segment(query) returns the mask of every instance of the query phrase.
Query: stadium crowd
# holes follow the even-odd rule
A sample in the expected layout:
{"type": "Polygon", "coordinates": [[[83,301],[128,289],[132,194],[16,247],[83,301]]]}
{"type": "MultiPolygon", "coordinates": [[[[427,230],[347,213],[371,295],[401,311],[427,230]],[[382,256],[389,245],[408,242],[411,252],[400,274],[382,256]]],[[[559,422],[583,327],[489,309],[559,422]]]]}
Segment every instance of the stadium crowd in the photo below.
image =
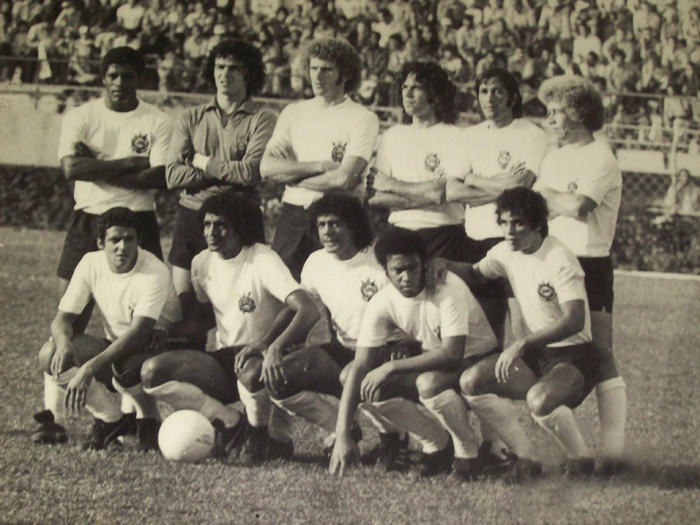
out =
{"type": "MultiPolygon", "coordinates": [[[[327,36],[346,38],[360,53],[363,61],[362,84],[357,96],[364,104],[397,105],[399,98],[395,80],[405,62],[425,58],[438,61],[460,87],[458,106],[465,111],[478,109],[469,87],[480,72],[494,66],[504,66],[522,79],[525,100],[534,100],[525,114],[542,117],[544,109],[533,95],[543,80],[567,72],[591,79],[601,91],[696,97],[700,84],[700,8],[691,0],[330,0],[205,0],[194,2],[167,0],[5,0],[0,3],[0,80],[99,85],[99,60],[113,47],[127,45],[146,54],[149,66],[143,87],[164,91],[200,92],[206,88],[198,69],[209,50],[224,37],[236,37],[255,44],[263,53],[268,77],[262,95],[292,98],[310,97],[310,89],[300,68],[299,51],[306,40],[327,36]]],[[[672,125],[675,121],[692,122],[700,112],[691,99],[669,98],[662,105],[655,99],[610,96],[606,102],[608,116],[619,124],[672,125]]]]}

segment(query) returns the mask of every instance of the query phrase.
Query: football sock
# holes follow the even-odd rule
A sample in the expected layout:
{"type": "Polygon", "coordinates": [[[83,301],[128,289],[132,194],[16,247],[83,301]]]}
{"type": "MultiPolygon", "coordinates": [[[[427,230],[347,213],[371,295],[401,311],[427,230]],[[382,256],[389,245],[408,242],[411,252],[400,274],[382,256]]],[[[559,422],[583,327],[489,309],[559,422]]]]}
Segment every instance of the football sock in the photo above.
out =
{"type": "Polygon", "coordinates": [[[455,457],[462,458],[473,458],[477,456],[478,447],[476,437],[469,421],[468,409],[464,400],[456,391],[449,389],[431,398],[419,398],[424,406],[436,417],[451,436],[454,444],[455,457]]]}
{"type": "Polygon", "coordinates": [[[116,390],[122,394],[121,409],[122,413],[125,404],[129,404],[129,408],[135,408],[137,419],[150,418],[159,419],[159,413],[155,398],[145,393],[142,384],[127,388],[123,387],[114,377],[112,383],[116,390]]]}
{"type": "Polygon", "coordinates": [[[227,428],[235,426],[238,422],[240,418],[239,412],[233,408],[227,406],[215,399],[207,395],[198,387],[189,383],[177,381],[170,381],[158,386],[150,388],[144,388],[144,392],[156,398],[169,404],[176,410],[181,410],[188,409],[197,411],[201,413],[211,421],[218,419],[222,421],[227,428]]]}
{"type": "Polygon", "coordinates": [[[420,411],[416,403],[403,398],[394,398],[384,401],[370,403],[375,409],[398,428],[407,432],[415,438],[421,445],[424,453],[429,454],[442,450],[448,445],[449,435],[439,424],[420,411]]]}
{"type": "Polygon", "coordinates": [[[257,392],[253,393],[249,392],[242,383],[238,381],[238,388],[240,399],[245,407],[248,420],[251,426],[257,428],[267,428],[269,425],[272,405],[267,390],[263,388],[257,392]]]}
{"type": "Polygon", "coordinates": [[[117,397],[107,389],[106,385],[93,379],[88,389],[87,394],[86,409],[92,414],[94,418],[101,420],[107,423],[112,423],[118,421],[122,416],[120,405],[121,404],[117,397]]]}
{"type": "MultiPolygon", "coordinates": [[[[136,409],[134,401],[130,396],[126,396],[122,395],[121,402],[121,410],[123,414],[130,414],[136,412],[136,409]]],[[[113,383],[115,380],[113,377],[113,383]]]]}
{"type": "Polygon", "coordinates": [[[318,393],[309,391],[303,391],[284,399],[272,399],[273,403],[290,414],[299,416],[331,433],[335,431],[337,418],[337,409],[329,402],[321,397],[318,393]]]}
{"type": "Polygon", "coordinates": [[[482,443],[487,441],[491,443],[491,453],[496,456],[502,459],[506,459],[503,450],[508,448],[506,444],[501,439],[495,429],[489,423],[484,420],[480,420],[482,443]]]}
{"type": "Polygon", "coordinates": [[[464,396],[470,406],[474,412],[487,427],[491,427],[511,451],[519,457],[526,458],[533,458],[532,444],[520,424],[510,401],[493,394],[483,394],[481,395],[470,395],[464,396]]]}
{"type": "Polygon", "coordinates": [[[292,425],[293,417],[284,410],[271,403],[269,425],[269,434],[271,438],[277,441],[286,442],[292,441],[292,425]]]}
{"type": "MultiPolygon", "coordinates": [[[[62,385],[52,374],[44,373],[44,408],[49,410],[53,413],[55,422],[65,427],[66,411],[64,403],[65,395],[65,387],[71,378],[66,379],[62,385]]],[[[77,372],[77,368],[72,368],[58,376],[60,377],[70,373],[70,378],[77,372]]]]}
{"type": "Polygon", "coordinates": [[[602,457],[617,458],[622,457],[624,450],[627,397],[626,399],[626,385],[622,377],[619,376],[599,383],[596,387],[596,393],[599,416],[601,422],[602,438],[602,457]]]}
{"type": "Polygon", "coordinates": [[[381,414],[377,408],[371,403],[360,403],[359,408],[362,412],[372,423],[379,432],[386,434],[394,432],[397,432],[403,436],[405,435],[405,432],[394,424],[381,414]]]}
{"type": "Polygon", "coordinates": [[[568,406],[561,405],[548,415],[544,416],[536,416],[532,414],[534,420],[551,435],[555,438],[570,459],[586,457],[591,457],[591,454],[577,426],[573,412],[568,406]]]}

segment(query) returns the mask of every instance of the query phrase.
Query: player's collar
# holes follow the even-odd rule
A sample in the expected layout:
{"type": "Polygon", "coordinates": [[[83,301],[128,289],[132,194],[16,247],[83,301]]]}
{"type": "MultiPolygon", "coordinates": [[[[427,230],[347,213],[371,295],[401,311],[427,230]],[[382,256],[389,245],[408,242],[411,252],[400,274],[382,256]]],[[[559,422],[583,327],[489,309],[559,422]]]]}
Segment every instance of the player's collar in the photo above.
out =
{"type": "MultiPolygon", "coordinates": [[[[253,114],[258,110],[258,106],[250,97],[233,113],[242,112],[253,114]]],[[[215,95],[204,107],[204,111],[215,110],[221,110],[216,100],[215,95]]]]}

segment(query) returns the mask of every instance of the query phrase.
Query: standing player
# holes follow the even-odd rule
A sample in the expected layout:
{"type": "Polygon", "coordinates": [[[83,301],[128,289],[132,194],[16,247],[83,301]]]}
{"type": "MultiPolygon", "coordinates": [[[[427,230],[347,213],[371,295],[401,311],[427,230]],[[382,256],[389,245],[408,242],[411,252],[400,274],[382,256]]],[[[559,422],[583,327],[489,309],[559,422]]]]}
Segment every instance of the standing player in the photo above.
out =
{"type": "Polygon", "coordinates": [[[68,112],[63,119],[58,155],[65,177],[74,184],[75,207],[68,229],[57,272],[61,282],[60,291],[64,291],[78,263],[86,253],[96,249],[96,226],[99,215],[113,207],[124,206],[135,212],[141,225],[141,246],[162,259],[158,226],[155,213],[154,189],[165,188],[165,161],[172,125],[168,117],[156,107],[137,99],[137,85],[145,70],[144,59],[140,53],[128,47],[119,47],[108,52],[103,59],[101,72],[105,90],[105,97],[84,104],[68,112]]]}
{"type": "Polygon", "coordinates": [[[496,349],[497,341],[482,311],[464,283],[451,273],[447,274],[446,281],[430,294],[425,287],[425,249],[419,234],[407,230],[390,229],[375,244],[375,253],[392,285],[382,289],[372,298],[365,312],[357,344],[358,350],[345,381],[338,417],[336,441],[331,460],[330,473],[341,474],[357,453],[357,446],[350,438],[351,423],[358,404],[363,400],[393,425],[415,436],[422,445],[425,454],[416,469],[418,476],[428,476],[452,470],[469,478],[476,474],[477,443],[468,421],[466,404],[456,391],[461,373],[484,355],[496,349]],[[420,355],[394,360],[386,360],[386,345],[396,328],[420,342],[424,351],[420,355]],[[416,394],[447,430],[448,434],[418,410],[415,402],[416,394]]]}
{"type": "Polygon", "coordinates": [[[489,251],[485,257],[475,265],[447,262],[447,267],[470,282],[486,279],[508,278],[523,315],[527,335],[518,338],[501,353],[486,358],[467,371],[461,378],[462,391],[474,412],[494,429],[498,435],[521,460],[514,464],[517,476],[539,474],[541,466],[531,460],[532,448],[506,399],[526,399],[534,420],[554,437],[564,449],[568,457],[566,468],[569,473],[591,473],[595,464],[576,424],[572,410],[584,400],[595,384],[595,355],[591,342],[590,317],[582,270],[575,256],[555,237],[548,235],[546,202],[542,196],[526,188],[516,188],[503,192],[496,202],[496,214],[506,240],[489,251]]]}
{"type": "Polygon", "coordinates": [[[387,130],[382,137],[375,166],[377,172],[371,180],[370,204],[385,205],[392,210],[388,220],[393,226],[418,232],[425,244],[428,257],[441,256],[449,259],[466,261],[468,255],[466,234],[462,225],[464,209],[460,202],[445,203],[445,187],[447,178],[464,179],[467,174],[469,163],[464,151],[462,131],[454,125],[458,117],[454,102],[456,88],[442,68],[434,62],[409,62],[403,67],[402,76],[403,125],[397,125],[387,130]]]}
{"type": "Polygon", "coordinates": [[[517,79],[509,72],[499,67],[484,72],[476,79],[476,90],[479,106],[485,118],[483,122],[465,130],[465,147],[472,171],[464,178],[453,178],[447,181],[447,201],[467,203],[465,215],[466,234],[475,242],[469,243],[472,249],[471,262],[479,261],[488,250],[504,238],[494,218],[495,201],[505,189],[520,186],[531,187],[535,179],[546,148],[545,133],[538,127],[522,117],[522,101],[517,79]]]}
{"type": "Polygon", "coordinates": [[[535,189],[546,198],[550,212],[549,230],[577,255],[585,274],[585,283],[591,310],[593,341],[601,361],[601,380],[596,389],[603,439],[602,461],[598,470],[603,474],[614,474],[624,451],[626,408],[626,386],[616,367],[612,349],[613,341],[613,269],[610,254],[621,198],[622,179],[620,169],[613,153],[606,145],[594,139],[593,134],[604,125],[604,109],[600,95],[592,84],[579,77],[556,77],[545,82],[540,88],[540,97],[548,108],[548,124],[559,140],[560,147],[545,156],[535,189]]]}
{"type": "MultiPolygon", "coordinates": [[[[247,196],[223,194],[210,197],[200,207],[199,216],[208,248],[193,258],[191,276],[198,310],[203,310],[216,325],[216,351],[208,353],[190,350],[167,352],[145,362],[141,374],[146,392],[178,409],[198,410],[212,421],[220,419],[225,428],[221,434],[226,455],[242,440],[242,430],[247,429],[239,460],[247,465],[275,457],[289,457],[294,453],[291,439],[277,417],[283,413],[272,409],[266,387],[274,391],[284,380],[283,355],[291,345],[302,343],[318,318],[318,312],[311,299],[301,289],[277,254],[267,246],[257,241],[262,222],[262,212],[247,196]],[[250,426],[246,429],[246,420],[234,409],[225,405],[237,400],[239,396],[244,405],[250,426]]],[[[191,312],[186,318],[195,330],[205,331],[210,327],[197,312],[191,312]]]]}
{"type": "Polygon", "coordinates": [[[283,205],[272,246],[279,254],[298,280],[308,255],[320,247],[309,229],[308,206],[326,192],[332,190],[353,190],[360,182],[376,143],[378,131],[378,118],[374,113],[351,100],[348,94],[359,86],[361,71],[361,60],[354,48],[344,40],[333,38],[322,38],[311,41],[305,50],[303,63],[308,71],[314,95],[313,99],[288,105],[281,113],[271,140],[268,144],[260,166],[262,177],[286,185],[282,200],[283,205]]]}
{"type": "Polygon", "coordinates": [[[45,411],[34,416],[42,425],[31,436],[32,442],[46,444],[67,442],[65,427],[65,406],[77,412],[85,405],[95,419],[91,436],[83,448],[101,450],[116,437],[123,421],[120,406],[109,393],[106,385],[115,373],[114,387],[135,399],[137,432],[142,447],[147,450],[156,448],[159,417],[155,401],[144,393],[140,384],[139,371],[156,324],[167,325],[179,320],[180,310],[167,267],[152,254],[139,248],[140,222],[135,213],[125,208],[112,208],[98,218],[98,251],[86,254],[77,266],[58,308],[58,312],[51,326],[51,338],[41,349],[40,362],[44,372],[45,411]],[[74,332],[73,322],[92,299],[96,302],[102,314],[104,339],[74,332]]]}
{"type": "MultiPolygon", "coordinates": [[[[216,87],[216,96],[206,104],[185,110],[177,120],[168,151],[166,175],[169,188],[182,188],[177,218],[169,260],[173,266],[173,281],[180,300],[194,299],[190,280],[191,259],[207,247],[197,220],[197,212],[203,201],[210,196],[223,193],[243,193],[259,204],[260,198],[256,190],[260,177],[260,162],[266,145],[273,132],[276,116],[269,110],[260,107],[251,99],[264,85],[265,68],[260,51],[252,45],[238,41],[225,40],[216,45],[208,55],[204,69],[205,79],[216,87]]],[[[264,230],[255,241],[264,243],[264,230]]]]}

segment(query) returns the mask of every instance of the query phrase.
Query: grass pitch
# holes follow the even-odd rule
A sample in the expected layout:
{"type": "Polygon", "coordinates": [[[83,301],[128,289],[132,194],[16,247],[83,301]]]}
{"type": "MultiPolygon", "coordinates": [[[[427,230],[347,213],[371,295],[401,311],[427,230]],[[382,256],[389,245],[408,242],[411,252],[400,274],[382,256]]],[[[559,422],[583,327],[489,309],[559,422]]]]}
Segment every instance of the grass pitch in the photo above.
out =
{"type": "MultiPolygon", "coordinates": [[[[56,306],[54,269],[61,247],[62,233],[0,229],[0,493],[0,523],[15,524],[343,524],[587,524],[700,523],[700,393],[700,301],[700,281],[653,279],[625,275],[616,277],[615,351],[628,387],[628,441],[637,468],[632,474],[609,481],[572,481],[554,476],[555,466],[562,458],[557,448],[528,418],[521,406],[521,417],[547,462],[548,477],[527,486],[509,486],[498,480],[461,484],[444,477],[416,483],[399,474],[388,474],[369,468],[354,468],[342,480],[329,477],[319,456],[321,439],[309,424],[295,422],[295,460],[252,469],[224,466],[212,460],[200,465],[171,464],[157,454],[141,455],[131,451],[80,452],[76,447],[88,431],[90,418],[84,415],[69,418],[70,444],[50,447],[34,446],[28,438],[34,425],[30,415],[42,408],[42,376],[35,356],[46,337],[56,306]]],[[[587,440],[595,449],[599,434],[594,395],[575,412],[587,440]]],[[[376,433],[364,424],[364,449],[376,443],[376,433]]]]}

